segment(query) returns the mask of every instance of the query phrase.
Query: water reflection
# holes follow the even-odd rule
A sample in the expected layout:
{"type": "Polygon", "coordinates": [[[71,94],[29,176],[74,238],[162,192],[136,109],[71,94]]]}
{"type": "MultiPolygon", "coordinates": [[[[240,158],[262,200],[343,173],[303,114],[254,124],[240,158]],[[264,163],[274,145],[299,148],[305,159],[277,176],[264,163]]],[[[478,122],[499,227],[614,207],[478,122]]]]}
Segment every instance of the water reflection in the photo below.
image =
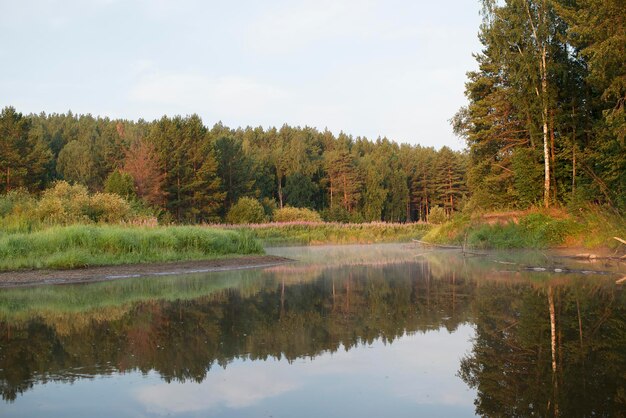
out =
{"type": "Polygon", "coordinates": [[[71,381],[86,400],[103,390],[112,391],[113,384],[90,378],[108,376],[126,392],[125,415],[160,414],[192,415],[210,410],[217,415],[257,415],[266,411],[293,416],[293,408],[323,399],[326,404],[299,415],[356,416],[355,399],[361,399],[363,416],[385,414],[374,406],[394,409],[392,415],[410,415],[420,408],[423,414],[506,416],[617,416],[626,409],[626,306],[624,294],[611,278],[564,275],[553,277],[513,269],[484,258],[463,258],[451,253],[417,254],[411,247],[393,246],[322,248],[276,250],[303,262],[265,269],[131,280],[95,284],[2,290],[0,294],[0,388],[6,412],[27,415],[27,402],[20,402],[31,394],[35,400],[71,381]],[[322,408],[332,405],[334,413],[322,408]]]}

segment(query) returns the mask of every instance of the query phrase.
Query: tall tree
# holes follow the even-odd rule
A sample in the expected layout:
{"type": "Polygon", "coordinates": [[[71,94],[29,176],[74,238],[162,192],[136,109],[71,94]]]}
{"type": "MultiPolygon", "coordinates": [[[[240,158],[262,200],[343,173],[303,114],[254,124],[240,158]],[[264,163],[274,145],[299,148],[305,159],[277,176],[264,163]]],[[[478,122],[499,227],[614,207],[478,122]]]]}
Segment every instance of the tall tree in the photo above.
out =
{"type": "Polygon", "coordinates": [[[124,162],[123,171],[131,175],[134,181],[135,191],[138,197],[144,200],[149,204],[158,207],[162,207],[165,203],[165,194],[163,190],[163,184],[165,176],[160,167],[161,165],[154,146],[152,143],[140,139],[132,143],[126,154],[124,162]]]}
{"type": "Polygon", "coordinates": [[[31,190],[39,189],[42,185],[45,175],[46,166],[51,157],[51,153],[44,143],[29,135],[30,121],[12,107],[5,107],[0,114],[0,190],[6,192],[14,188],[25,187],[31,190]]]}
{"type": "Polygon", "coordinates": [[[226,202],[225,209],[226,211],[242,197],[254,195],[254,190],[255,180],[253,172],[253,161],[243,151],[241,140],[233,136],[220,136],[215,142],[216,158],[218,162],[218,174],[222,181],[222,189],[225,193],[226,197],[226,202]]]}

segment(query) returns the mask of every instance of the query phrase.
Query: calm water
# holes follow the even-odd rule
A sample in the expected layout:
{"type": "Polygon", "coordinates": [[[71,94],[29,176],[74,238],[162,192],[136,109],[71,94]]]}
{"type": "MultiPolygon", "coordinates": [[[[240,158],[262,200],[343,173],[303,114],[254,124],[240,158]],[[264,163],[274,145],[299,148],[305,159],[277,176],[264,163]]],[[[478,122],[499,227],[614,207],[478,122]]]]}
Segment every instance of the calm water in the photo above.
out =
{"type": "Polygon", "coordinates": [[[428,252],[402,245],[270,249],[271,253],[292,257],[299,262],[265,269],[123,280],[85,285],[48,286],[0,290],[0,417],[145,417],[149,416],[220,417],[357,417],[554,416],[623,416],[626,409],[626,294],[614,280],[622,276],[525,272],[523,266],[620,271],[615,265],[563,265],[540,254],[502,254],[464,259],[453,252],[428,252]]]}

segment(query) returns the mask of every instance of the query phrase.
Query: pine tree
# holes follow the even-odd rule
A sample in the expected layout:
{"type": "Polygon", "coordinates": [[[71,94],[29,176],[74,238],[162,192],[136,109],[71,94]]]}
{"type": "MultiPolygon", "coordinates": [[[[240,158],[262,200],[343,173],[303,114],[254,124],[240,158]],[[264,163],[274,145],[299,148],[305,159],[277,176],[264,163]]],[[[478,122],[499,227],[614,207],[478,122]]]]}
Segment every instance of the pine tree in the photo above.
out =
{"type": "Polygon", "coordinates": [[[13,107],[5,107],[0,114],[0,191],[7,192],[15,188],[24,187],[30,190],[37,190],[42,187],[46,177],[46,170],[51,157],[50,151],[44,143],[29,134],[31,124],[29,120],[20,113],[16,112],[13,107]]]}

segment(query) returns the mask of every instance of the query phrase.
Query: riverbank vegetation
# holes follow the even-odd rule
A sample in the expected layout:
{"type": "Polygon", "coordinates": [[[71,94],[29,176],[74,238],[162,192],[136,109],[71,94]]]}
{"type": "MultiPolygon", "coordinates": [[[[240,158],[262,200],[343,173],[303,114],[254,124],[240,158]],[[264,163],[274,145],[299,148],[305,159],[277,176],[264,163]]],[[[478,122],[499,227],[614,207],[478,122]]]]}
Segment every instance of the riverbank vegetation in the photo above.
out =
{"type": "Polygon", "coordinates": [[[14,233],[0,235],[0,270],[13,270],[29,268],[52,268],[56,269],[85,267],[90,266],[127,264],[153,262],[209,259],[227,256],[264,253],[260,242],[245,231],[225,230],[187,226],[149,227],[129,227],[105,225],[73,225],[52,227],[39,231],[27,233],[14,233]]]}
{"type": "Polygon", "coordinates": [[[286,222],[284,223],[270,223],[244,226],[242,230],[247,231],[268,246],[285,245],[309,245],[332,244],[364,244],[390,242],[408,242],[412,240],[421,238],[430,228],[428,224],[414,223],[385,223],[381,222],[353,224],[316,222],[286,222]]]}
{"type": "Polygon", "coordinates": [[[626,141],[626,62],[624,28],[626,11],[620,1],[539,2],[532,0],[495,2],[483,0],[483,20],[479,36],[484,49],[476,56],[479,70],[469,72],[465,91],[469,104],[459,110],[452,121],[456,133],[467,141],[468,164],[466,174],[469,197],[462,216],[457,216],[450,222],[431,231],[426,240],[461,243],[476,247],[505,248],[567,246],[610,247],[621,245],[612,238],[626,235],[626,141]],[[523,211],[517,218],[490,222],[488,217],[511,211],[523,211]]]}
{"type": "Polygon", "coordinates": [[[470,249],[497,249],[530,248],[539,249],[559,247],[582,248],[597,248],[616,249],[623,245],[612,237],[626,236],[626,224],[622,215],[589,207],[576,215],[557,209],[548,210],[536,208],[524,211],[495,213],[480,213],[460,215],[445,223],[434,227],[426,233],[423,239],[428,242],[464,246],[470,249]]]}

